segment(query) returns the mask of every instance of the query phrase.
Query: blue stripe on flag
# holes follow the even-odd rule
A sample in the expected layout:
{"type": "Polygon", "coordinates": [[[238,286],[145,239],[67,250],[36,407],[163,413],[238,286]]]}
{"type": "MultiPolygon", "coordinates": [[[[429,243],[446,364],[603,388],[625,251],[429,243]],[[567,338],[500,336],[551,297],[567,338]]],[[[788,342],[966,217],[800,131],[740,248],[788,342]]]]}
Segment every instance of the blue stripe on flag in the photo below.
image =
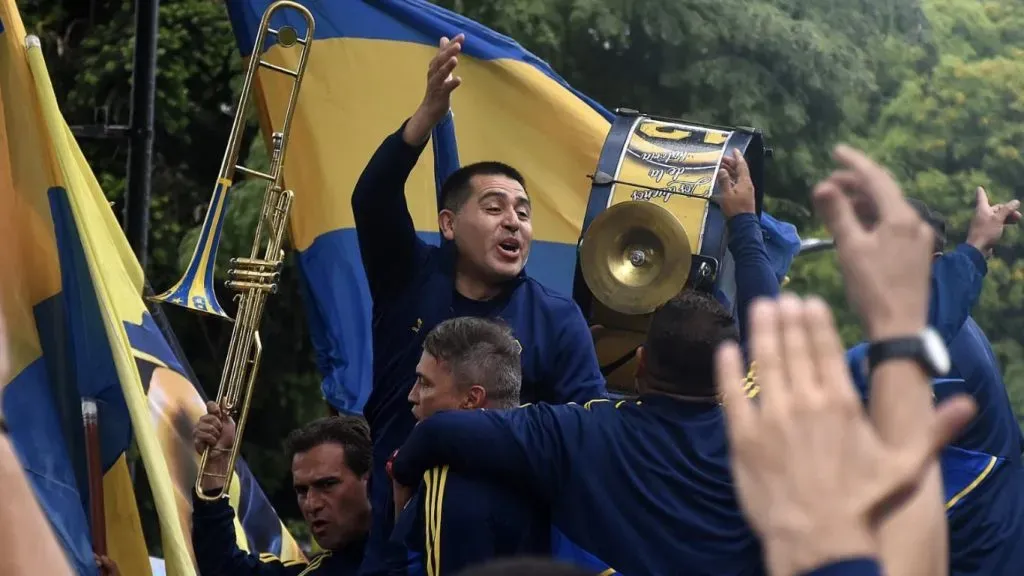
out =
{"type": "Polygon", "coordinates": [[[49,192],[50,208],[54,225],[60,263],[63,299],[66,304],[66,335],[68,339],[69,367],[75,372],[72,376],[77,388],[75,399],[78,418],[69,418],[68,423],[78,422],[77,434],[82,434],[80,397],[92,397],[98,399],[102,463],[104,471],[110,468],[131,443],[132,432],[129,413],[124,399],[98,302],[76,222],[72,213],[66,191],[62,188],[51,188],[49,192]]]}
{"type": "MultiPolygon", "coordinates": [[[[547,63],[525,49],[514,40],[465,17],[423,0],[299,0],[312,13],[315,21],[314,39],[351,38],[417,43],[436,47],[442,36],[452,37],[461,32],[467,37],[463,52],[469,56],[483,60],[510,59],[530,64],[583,100],[610,121],[614,115],[595,101],[574,89],[547,63]]],[[[240,52],[247,57],[252,51],[263,13],[270,4],[270,0],[238,0],[226,3],[240,52]]],[[[284,9],[271,19],[271,27],[277,28],[284,24],[292,25],[302,36],[306,31],[305,22],[295,11],[284,9]]],[[[268,35],[264,50],[274,42],[273,37],[268,35]]]]}

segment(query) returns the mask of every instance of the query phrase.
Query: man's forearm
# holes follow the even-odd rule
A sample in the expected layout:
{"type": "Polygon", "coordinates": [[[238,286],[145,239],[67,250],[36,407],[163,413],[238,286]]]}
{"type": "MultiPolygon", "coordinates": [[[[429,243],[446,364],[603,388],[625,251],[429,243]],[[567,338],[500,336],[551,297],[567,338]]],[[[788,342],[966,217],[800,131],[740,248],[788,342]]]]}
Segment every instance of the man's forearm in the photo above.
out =
{"type": "Polygon", "coordinates": [[[933,263],[930,284],[930,295],[928,323],[936,329],[947,344],[958,334],[980,296],[984,278],[987,273],[987,264],[983,255],[977,248],[967,244],[961,244],[954,250],[937,258],[933,263]]]}
{"type": "Polygon", "coordinates": [[[404,141],[403,134],[411,119],[398,130],[387,137],[376,150],[360,176],[352,195],[352,208],[362,261],[372,298],[385,298],[408,282],[416,261],[416,252],[420,244],[405,196],[406,182],[425,146],[411,146],[404,141]]]}
{"type": "Polygon", "coordinates": [[[752,213],[743,213],[733,217],[728,221],[729,233],[729,248],[735,262],[736,306],[741,334],[741,339],[745,341],[747,310],[751,302],[760,297],[775,298],[779,293],[779,284],[771,265],[764,243],[762,229],[756,215],[752,213]]]}
{"type": "Polygon", "coordinates": [[[408,146],[415,147],[423,147],[428,141],[434,127],[435,123],[422,108],[418,108],[405,124],[402,131],[402,139],[408,146]]]}
{"type": "Polygon", "coordinates": [[[495,415],[482,411],[467,412],[447,412],[436,414],[416,426],[394,460],[392,470],[395,480],[406,486],[416,486],[427,469],[446,464],[461,473],[498,477],[524,476],[529,464],[514,437],[503,429],[495,415]]]}
{"type": "MultiPolygon", "coordinates": [[[[947,572],[947,525],[944,510],[944,492],[939,464],[935,462],[909,502],[888,518],[879,531],[880,553],[887,572],[893,576],[912,574],[938,575],[947,572]]],[[[907,360],[891,360],[878,366],[871,376],[870,412],[880,436],[886,443],[898,445],[906,438],[911,438],[933,422],[934,412],[930,380],[915,362],[907,360]],[[912,399],[907,389],[914,391],[912,399]]]]}

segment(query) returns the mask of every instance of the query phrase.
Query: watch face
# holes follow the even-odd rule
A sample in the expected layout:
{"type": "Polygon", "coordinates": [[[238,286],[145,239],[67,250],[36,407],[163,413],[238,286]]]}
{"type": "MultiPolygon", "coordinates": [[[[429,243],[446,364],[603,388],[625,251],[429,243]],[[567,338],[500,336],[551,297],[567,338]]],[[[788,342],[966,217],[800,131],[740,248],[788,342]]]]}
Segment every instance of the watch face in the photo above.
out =
{"type": "Polygon", "coordinates": [[[922,342],[927,361],[931,364],[939,376],[943,376],[947,374],[952,366],[947,347],[938,332],[929,326],[922,332],[921,337],[922,342]]]}

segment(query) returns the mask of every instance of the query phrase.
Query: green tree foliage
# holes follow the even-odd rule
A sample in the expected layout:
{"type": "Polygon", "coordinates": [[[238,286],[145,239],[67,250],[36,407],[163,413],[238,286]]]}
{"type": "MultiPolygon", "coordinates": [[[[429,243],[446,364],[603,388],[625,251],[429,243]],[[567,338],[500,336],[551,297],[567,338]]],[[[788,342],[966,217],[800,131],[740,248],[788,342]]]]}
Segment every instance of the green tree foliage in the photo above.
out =
{"type": "MultiPolygon", "coordinates": [[[[805,237],[824,235],[810,208],[809,190],[832,166],[828,152],[840,139],[857,144],[888,165],[910,194],[925,200],[948,216],[953,243],[963,239],[972,209],[975,185],[986,186],[995,202],[1017,195],[1024,171],[1020,150],[1024,123],[1024,0],[677,0],[439,0],[443,4],[515,39],[552,65],[569,82],[609,108],[624,107],[701,122],[762,128],[776,155],[768,166],[768,206],[775,214],[796,223],[805,237]]],[[[241,79],[241,64],[223,4],[206,0],[162,0],[161,7],[156,146],[153,186],[149,276],[157,291],[174,283],[189,258],[222,158],[241,79]]],[[[113,124],[128,123],[132,47],[133,1],[25,0],[18,2],[29,29],[41,36],[65,115],[71,123],[92,123],[97,109],[113,124]]],[[[266,350],[251,417],[261,425],[248,428],[243,452],[283,516],[298,517],[287,488],[288,468],[279,449],[286,430],[324,411],[294,268],[290,262],[284,273],[283,292],[270,300],[262,329],[266,350]]],[[[1019,414],[1024,412],[1024,343],[1024,292],[1020,234],[1012,230],[994,257],[976,318],[993,341],[1019,414]]],[[[231,325],[165,306],[179,339],[209,395],[215,393],[231,325]]],[[[835,306],[844,339],[852,345],[862,334],[848,307],[832,253],[799,257],[791,273],[793,291],[822,294],[835,306]]],[[[248,252],[263,187],[248,182],[234,190],[218,261],[248,252]]],[[[127,146],[119,141],[81,141],[109,197],[122,205],[127,146]]],[[[251,123],[245,132],[245,162],[257,166],[267,163],[264,144],[251,123]]],[[[229,294],[218,289],[222,304],[232,311],[229,294]]]]}

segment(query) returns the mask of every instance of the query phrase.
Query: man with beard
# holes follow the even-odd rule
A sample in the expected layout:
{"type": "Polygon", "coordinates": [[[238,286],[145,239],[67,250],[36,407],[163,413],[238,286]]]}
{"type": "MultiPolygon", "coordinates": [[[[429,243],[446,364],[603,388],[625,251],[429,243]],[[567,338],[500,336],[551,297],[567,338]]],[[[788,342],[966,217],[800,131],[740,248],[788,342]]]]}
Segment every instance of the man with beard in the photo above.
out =
{"type": "Polygon", "coordinates": [[[384,571],[385,548],[395,522],[392,489],[384,464],[402,444],[416,423],[407,399],[413,386],[425,336],[442,321],[461,316],[502,318],[522,345],[522,402],[581,402],[604,396],[605,388],[588,326],[573,299],[546,289],[524,272],[532,241],[531,201],[522,174],[501,162],[481,162],[465,166],[450,175],[442,187],[438,223],[442,238],[441,247],[429,245],[418,236],[405,199],[405,184],[436,125],[445,119],[450,109],[450,96],[462,80],[452,75],[466,39],[460,34],[450,41],[442,38],[439,51],[429,64],[426,93],[415,113],[380,145],[362,173],[353,192],[352,207],[362,260],[373,302],[373,388],[363,412],[369,423],[373,440],[373,468],[369,486],[374,518],[362,574],[378,574],[384,571]]]}

